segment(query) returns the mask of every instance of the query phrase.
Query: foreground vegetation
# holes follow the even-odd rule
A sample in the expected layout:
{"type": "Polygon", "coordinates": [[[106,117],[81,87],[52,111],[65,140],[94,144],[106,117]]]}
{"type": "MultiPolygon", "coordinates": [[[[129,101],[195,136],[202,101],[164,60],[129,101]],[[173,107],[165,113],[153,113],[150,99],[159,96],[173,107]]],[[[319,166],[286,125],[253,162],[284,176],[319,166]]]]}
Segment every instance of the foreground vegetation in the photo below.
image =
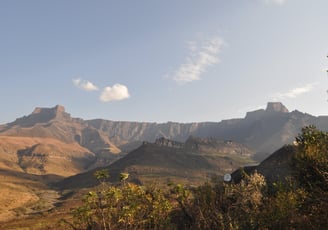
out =
{"type": "Polygon", "coordinates": [[[195,188],[187,188],[181,185],[168,185],[169,189],[164,191],[155,186],[144,187],[124,182],[129,175],[122,174],[120,186],[110,186],[106,184],[105,180],[108,175],[106,171],[99,171],[96,176],[102,182],[97,191],[90,191],[84,198],[82,206],[73,210],[74,220],[71,226],[75,229],[326,229],[328,225],[327,211],[328,207],[328,134],[310,126],[303,129],[301,134],[296,138],[297,146],[297,151],[291,163],[295,171],[294,175],[272,184],[267,184],[266,179],[260,174],[256,172],[251,175],[244,174],[242,181],[237,184],[214,181],[195,188]]]}
{"type": "Polygon", "coordinates": [[[240,183],[227,183],[217,179],[194,188],[186,187],[180,184],[168,184],[166,190],[157,185],[140,186],[128,182],[128,174],[121,173],[121,184],[112,185],[106,182],[109,175],[106,170],[98,171],[95,175],[100,182],[99,186],[93,190],[86,193],[80,206],[71,210],[72,218],[64,218],[56,224],[61,229],[99,229],[103,230],[116,229],[328,229],[328,133],[320,131],[312,126],[302,128],[302,133],[296,137],[295,155],[290,163],[293,169],[293,173],[282,181],[278,181],[271,184],[267,182],[264,176],[256,172],[250,175],[244,174],[240,183]]]}

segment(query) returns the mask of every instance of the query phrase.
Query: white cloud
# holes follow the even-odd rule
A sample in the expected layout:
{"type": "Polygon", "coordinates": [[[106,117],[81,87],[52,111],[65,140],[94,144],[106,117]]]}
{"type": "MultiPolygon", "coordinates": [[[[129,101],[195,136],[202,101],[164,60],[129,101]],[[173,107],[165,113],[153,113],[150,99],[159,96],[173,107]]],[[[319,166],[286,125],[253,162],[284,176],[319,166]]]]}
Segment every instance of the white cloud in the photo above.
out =
{"type": "Polygon", "coordinates": [[[117,84],[116,84],[111,87],[109,86],[104,88],[100,96],[100,100],[104,102],[115,101],[126,99],[130,97],[128,90],[128,89],[125,85],[117,84]]]}
{"type": "Polygon", "coordinates": [[[82,89],[86,91],[97,91],[98,89],[98,87],[96,85],[89,81],[78,79],[73,79],[73,84],[79,88],[82,89]]]}
{"type": "Polygon", "coordinates": [[[201,75],[206,71],[208,67],[217,63],[220,61],[217,55],[221,50],[224,43],[220,37],[214,37],[209,39],[200,46],[197,46],[196,42],[190,42],[189,45],[190,53],[187,57],[185,62],[173,73],[172,79],[179,83],[186,83],[201,79],[201,75]]]}
{"type": "Polygon", "coordinates": [[[261,0],[263,1],[267,4],[284,5],[282,4],[284,4],[288,1],[286,0],[261,0]]]}
{"type": "Polygon", "coordinates": [[[274,98],[277,100],[277,99],[294,98],[295,98],[301,95],[309,92],[313,90],[314,88],[318,83],[316,82],[312,83],[310,83],[305,85],[301,87],[299,87],[293,88],[285,92],[281,93],[276,93],[274,98]]]}

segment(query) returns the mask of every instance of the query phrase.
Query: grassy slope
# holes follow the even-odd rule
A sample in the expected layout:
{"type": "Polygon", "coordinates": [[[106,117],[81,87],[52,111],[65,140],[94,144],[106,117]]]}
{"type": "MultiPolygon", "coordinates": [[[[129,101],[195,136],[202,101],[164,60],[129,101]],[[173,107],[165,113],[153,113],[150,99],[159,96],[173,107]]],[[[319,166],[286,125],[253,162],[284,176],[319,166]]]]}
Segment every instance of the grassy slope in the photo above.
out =
{"type": "MultiPolygon", "coordinates": [[[[242,164],[250,161],[248,156],[243,156],[236,154],[230,155],[224,152],[215,151],[215,146],[206,150],[202,149],[202,152],[186,148],[174,148],[152,144],[147,144],[137,149],[108,167],[111,182],[117,182],[119,177],[119,172],[130,172],[130,180],[139,181],[143,183],[157,183],[164,186],[169,181],[193,185],[201,184],[210,179],[211,175],[222,175],[225,173],[237,168],[242,164]]],[[[76,198],[70,198],[65,200],[61,207],[57,208],[50,212],[43,208],[43,212],[41,216],[36,214],[20,220],[0,224],[0,228],[13,229],[23,229],[28,226],[32,229],[43,229],[50,226],[52,229],[56,229],[57,223],[61,218],[67,218],[70,208],[75,206],[81,199],[81,194],[86,191],[94,188],[86,188],[96,185],[97,181],[93,175],[96,169],[91,171],[66,179],[61,183],[62,189],[76,189],[80,192],[76,193],[76,198]]],[[[56,197],[57,195],[54,190],[49,190],[49,187],[40,188],[37,193],[30,188],[26,186],[21,191],[29,191],[30,200],[13,207],[15,211],[10,214],[18,214],[25,218],[24,214],[33,213],[33,207],[40,206],[44,206],[50,208],[53,203],[46,203],[44,194],[52,194],[50,198],[57,202],[56,197]]],[[[23,138],[22,140],[16,139],[20,143],[25,143],[30,144],[28,139],[23,138]]],[[[39,178],[31,179],[27,178],[27,181],[41,180],[39,178]]],[[[42,186],[42,184],[37,184],[33,187],[42,186]]],[[[34,144],[39,142],[37,140],[33,140],[34,144]]],[[[6,143],[14,141],[13,138],[6,143]]]]}

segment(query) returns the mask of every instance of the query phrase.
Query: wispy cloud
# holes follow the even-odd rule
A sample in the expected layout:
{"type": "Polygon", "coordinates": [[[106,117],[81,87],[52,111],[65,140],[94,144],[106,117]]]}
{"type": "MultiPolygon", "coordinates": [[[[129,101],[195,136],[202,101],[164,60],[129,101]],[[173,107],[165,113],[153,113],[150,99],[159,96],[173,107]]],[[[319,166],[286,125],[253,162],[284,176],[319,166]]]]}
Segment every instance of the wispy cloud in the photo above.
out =
{"type": "Polygon", "coordinates": [[[201,76],[206,71],[208,67],[215,64],[220,62],[220,61],[217,55],[221,50],[224,43],[222,38],[218,37],[213,37],[209,39],[202,43],[204,44],[199,45],[195,42],[190,42],[189,45],[190,52],[186,59],[185,63],[184,63],[176,70],[172,76],[173,80],[179,83],[186,83],[202,79],[201,76]]]}
{"type": "Polygon", "coordinates": [[[100,96],[100,100],[104,102],[114,101],[123,100],[129,98],[130,96],[128,89],[125,85],[119,84],[115,84],[111,87],[109,86],[104,88],[100,96]]]}
{"type": "Polygon", "coordinates": [[[288,1],[286,0],[261,0],[267,4],[284,5],[282,4],[284,4],[288,1]]]}
{"type": "Polygon", "coordinates": [[[274,94],[274,99],[276,100],[290,98],[295,98],[301,95],[309,92],[313,90],[318,83],[319,82],[313,82],[315,83],[310,83],[300,87],[296,87],[289,90],[285,92],[279,93],[274,94]]]}
{"type": "Polygon", "coordinates": [[[100,89],[93,83],[89,81],[78,79],[73,79],[73,84],[77,87],[86,91],[96,91],[100,89]]]}

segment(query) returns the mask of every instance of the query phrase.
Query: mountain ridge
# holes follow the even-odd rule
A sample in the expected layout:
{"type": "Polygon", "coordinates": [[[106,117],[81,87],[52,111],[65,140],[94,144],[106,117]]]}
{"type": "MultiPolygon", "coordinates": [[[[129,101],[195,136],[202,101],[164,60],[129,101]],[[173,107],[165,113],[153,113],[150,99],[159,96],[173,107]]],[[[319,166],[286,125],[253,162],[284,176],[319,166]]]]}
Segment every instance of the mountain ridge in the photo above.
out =
{"type": "Polygon", "coordinates": [[[249,149],[241,144],[230,141],[223,141],[210,138],[197,138],[191,137],[185,142],[173,141],[162,137],[156,140],[153,143],[145,142],[139,147],[108,166],[91,170],[87,172],[66,178],[56,185],[62,189],[66,189],[90,187],[97,185],[98,181],[94,177],[94,173],[98,170],[108,170],[110,176],[109,180],[114,183],[118,183],[120,173],[124,172],[129,174],[129,181],[145,184],[155,182],[160,182],[164,185],[169,181],[181,182],[194,185],[210,179],[214,176],[223,175],[243,166],[245,162],[249,163],[253,163],[250,159],[253,152],[249,149]]]}
{"type": "Polygon", "coordinates": [[[73,118],[66,112],[63,106],[58,105],[53,108],[36,108],[32,114],[17,119],[13,122],[0,126],[0,135],[19,136],[51,137],[69,143],[76,142],[93,152],[102,152],[106,151],[114,156],[121,152],[123,155],[141,145],[143,141],[153,142],[160,137],[183,142],[187,140],[189,136],[202,137],[204,138],[211,137],[224,140],[232,140],[246,145],[256,151],[258,160],[262,160],[270,154],[282,146],[292,142],[303,126],[310,125],[314,125],[321,129],[328,130],[328,117],[324,116],[316,117],[309,114],[300,112],[296,110],[291,112],[280,102],[268,102],[266,109],[263,109],[247,112],[244,118],[229,119],[218,122],[196,122],[188,123],[168,122],[164,123],[146,122],[115,121],[102,119],[83,120],[82,118],[73,118]]]}

